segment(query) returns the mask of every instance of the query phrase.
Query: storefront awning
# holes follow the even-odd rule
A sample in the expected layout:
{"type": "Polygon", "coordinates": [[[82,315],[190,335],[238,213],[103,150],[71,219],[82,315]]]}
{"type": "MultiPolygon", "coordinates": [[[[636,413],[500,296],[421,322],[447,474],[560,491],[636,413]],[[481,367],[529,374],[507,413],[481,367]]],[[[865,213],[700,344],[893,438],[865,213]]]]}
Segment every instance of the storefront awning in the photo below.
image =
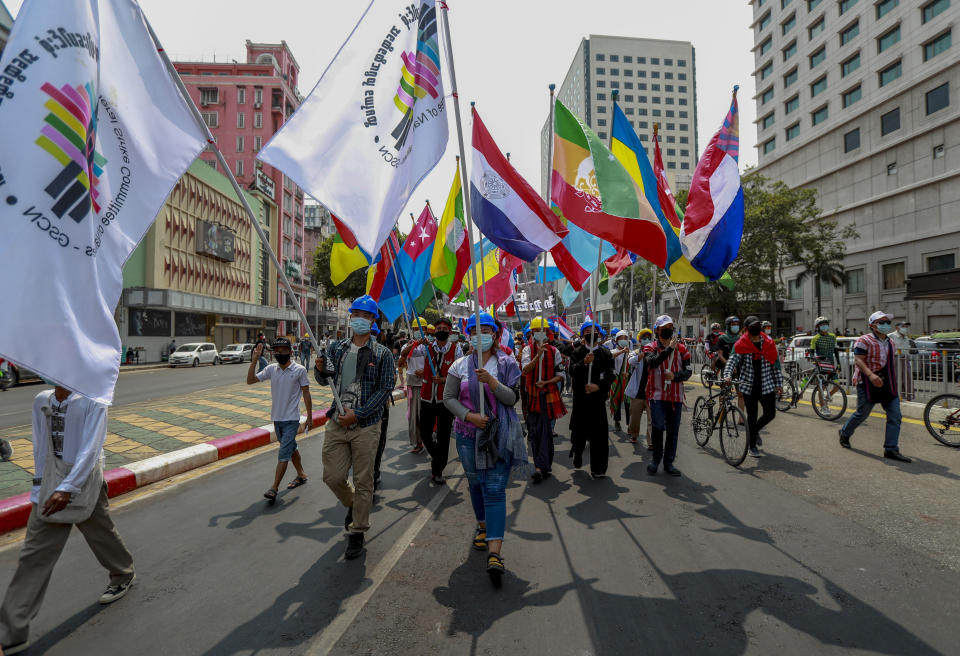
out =
{"type": "Polygon", "coordinates": [[[938,300],[955,301],[960,300],[960,267],[941,271],[912,274],[907,277],[906,283],[907,287],[906,300],[928,300],[933,301],[938,300]]]}

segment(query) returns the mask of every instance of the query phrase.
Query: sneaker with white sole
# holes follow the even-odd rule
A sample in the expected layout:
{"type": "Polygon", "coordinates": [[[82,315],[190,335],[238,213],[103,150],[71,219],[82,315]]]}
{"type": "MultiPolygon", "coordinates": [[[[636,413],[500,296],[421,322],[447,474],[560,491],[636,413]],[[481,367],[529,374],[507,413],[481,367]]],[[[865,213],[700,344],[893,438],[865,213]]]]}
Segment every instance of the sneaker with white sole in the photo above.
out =
{"type": "Polygon", "coordinates": [[[136,578],[135,574],[130,580],[125,583],[109,585],[99,599],[99,603],[103,605],[109,604],[119,600],[126,595],[136,578]]]}
{"type": "Polygon", "coordinates": [[[11,656],[20,653],[24,651],[32,644],[28,641],[23,642],[11,645],[4,645],[0,648],[5,656],[11,656]]]}

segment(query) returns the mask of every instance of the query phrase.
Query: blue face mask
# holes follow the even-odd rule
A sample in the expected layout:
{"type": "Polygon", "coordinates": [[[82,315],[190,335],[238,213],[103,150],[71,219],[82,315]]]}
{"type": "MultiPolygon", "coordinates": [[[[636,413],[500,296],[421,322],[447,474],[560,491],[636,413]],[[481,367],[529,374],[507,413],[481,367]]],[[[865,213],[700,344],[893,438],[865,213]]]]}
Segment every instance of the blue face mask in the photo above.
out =
{"type": "Polygon", "coordinates": [[[490,334],[480,334],[478,343],[478,336],[471,336],[471,342],[472,346],[482,352],[486,352],[493,346],[494,336],[490,334]]]}
{"type": "Polygon", "coordinates": [[[454,333],[453,333],[448,337],[448,341],[452,343],[455,343],[459,341],[459,335],[454,333]]]}
{"type": "Polygon", "coordinates": [[[826,333],[828,332],[830,327],[829,324],[821,324],[820,329],[820,331],[826,333]]]}
{"type": "Polygon", "coordinates": [[[732,334],[738,334],[740,330],[740,326],[738,325],[731,325],[729,329],[732,334]]]}
{"type": "Polygon", "coordinates": [[[877,330],[883,333],[888,333],[891,329],[891,323],[887,322],[877,323],[877,330]]]}
{"type": "Polygon", "coordinates": [[[358,317],[351,319],[351,327],[354,333],[360,335],[365,335],[370,333],[372,321],[370,320],[358,317]]]}

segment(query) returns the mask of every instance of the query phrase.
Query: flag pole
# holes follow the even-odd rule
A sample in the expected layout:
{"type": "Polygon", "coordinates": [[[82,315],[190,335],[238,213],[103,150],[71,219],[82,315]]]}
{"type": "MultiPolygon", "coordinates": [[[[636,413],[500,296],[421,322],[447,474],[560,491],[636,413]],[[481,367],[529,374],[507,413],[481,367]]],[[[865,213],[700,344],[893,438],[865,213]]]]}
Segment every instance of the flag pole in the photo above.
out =
{"type": "MultiPolygon", "coordinates": [[[[411,324],[407,314],[407,309],[403,295],[400,281],[397,272],[396,260],[392,252],[389,252],[391,270],[394,276],[395,282],[400,292],[400,298],[403,314],[407,329],[412,339],[413,333],[411,324]]],[[[392,229],[390,234],[387,238],[388,243],[393,237],[393,233],[392,229]]],[[[414,309],[414,315],[416,315],[415,307],[414,309]]]]}
{"type": "Polygon", "coordinates": [[[634,306],[634,264],[631,264],[630,269],[630,297],[629,304],[631,311],[631,340],[636,337],[637,332],[636,329],[636,309],[634,306]]]}
{"type": "MultiPolygon", "coordinates": [[[[413,312],[417,313],[415,300],[411,292],[404,273],[397,263],[398,256],[394,248],[392,239],[388,237],[387,242],[389,252],[390,250],[393,264],[392,269],[395,275],[399,274],[398,282],[402,305],[404,308],[404,313],[406,313],[405,304],[403,304],[403,293],[406,288],[413,312]]],[[[427,359],[430,365],[431,371],[434,377],[436,377],[436,370],[432,358],[428,357],[427,359]]],[[[419,330],[423,341],[426,342],[425,335],[422,322],[418,321],[419,330]]],[[[412,327],[411,329],[411,337],[412,335],[412,327]]]]}
{"type": "MultiPolygon", "coordinates": [[[[548,160],[552,177],[552,173],[554,150],[554,131],[555,109],[555,92],[556,86],[553,82],[548,85],[549,95],[549,119],[550,132],[548,140],[548,160]]],[[[545,303],[546,285],[546,270],[547,250],[542,253],[542,278],[540,288],[541,312],[541,319],[545,321],[546,311],[545,303]]],[[[550,206],[550,190],[551,184],[548,182],[544,200],[550,206]]],[[[541,359],[538,375],[538,380],[543,381],[543,364],[541,359]]]]}
{"type": "MultiPolygon", "coordinates": [[[[169,74],[184,100],[196,123],[206,136],[208,144],[212,149],[220,165],[223,169],[261,242],[269,256],[286,291],[303,324],[309,326],[309,322],[276,255],[271,246],[270,241],[256,217],[233,173],[185,86],[180,76],[170,60],[145,14],[141,11],[141,16],[154,44],[166,67],[169,74]]],[[[344,410],[338,390],[331,380],[331,388],[339,414],[344,414],[344,410]]],[[[320,350],[314,334],[309,339],[318,354],[320,350]]],[[[312,417],[308,419],[312,422],[312,417]]]]}
{"type": "MultiPolygon", "coordinates": [[[[441,11],[440,16],[446,47],[452,97],[454,102],[454,113],[459,143],[461,178],[461,190],[465,184],[469,184],[467,173],[462,124],[456,78],[454,60],[452,50],[448,18],[447,14],[449,10],[448,5],[444,0],[440,0],[441,11]]],[[[463,195],[465,215],[468,229],[467,236],[471,261],[471,274],[474,282],[475,310],[475,332],[478,337],[477,341],[479,347],[480,323],[479,289],[476,278],[474,255],[472,242],[473,226],[469,189],[463,195]]],[[[478,394],[479,402],[479,413],[483,416],[485,400],[485,393],[478,394]]],[[[478,356],[477,360],[478,368],[482,368],[483,364],[478,356]]]]}
{"type": "MultiPolygon", "coordinates": [[[[651,279],[652,281],[652,291],[651,296],[652,300],[651,315],[650,319],[651,323],[656,319],[657,311],[657,281],[658,269],[655,264],[651,263],[652,273],[651,279]]],[[[653,128],[653,134],[655,146],[658,138],[659,123],[654,121],[653,128]]]]}
{"type": "MultiPolygon", "coordinates": [[[[438,295],[438,291],[436,287],[432,282],[432,276],[431,279],[431,289],[433,293],[434,300],[436,304],[437,309],[443,316],[444,314],[441,307],[440,299],[438,295]]],[[[429,200],[426,200],[426,204],[435,223],[438,223],[435,215],[432,211],[432,207],[429,200]]],[[[411,218],[414,216],[411,212],[411,218]]]]}

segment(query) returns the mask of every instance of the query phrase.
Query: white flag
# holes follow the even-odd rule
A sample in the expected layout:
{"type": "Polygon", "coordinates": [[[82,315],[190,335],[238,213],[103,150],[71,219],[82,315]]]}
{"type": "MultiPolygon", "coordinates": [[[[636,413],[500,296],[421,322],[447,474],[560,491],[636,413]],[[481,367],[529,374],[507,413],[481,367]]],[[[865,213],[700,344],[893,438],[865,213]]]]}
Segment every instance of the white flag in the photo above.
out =
{"type": "Polygon", "coordinates": [[[300,108],[257,156],[263,161],[278,168],[326,207],[353,231],[360,246],[371,254],[378,250],[399,217],[410,195],[443,155],[448,139],[447,116],[441,74],[437,16],[434,0],[371,0],[356,27],[300,108]]]}
{"type": "Polygon", "coordinates": [[[121,294],[123,264],[149,228],[175,183],[207,143],[151,40],[139,6],[131,0],[28,0],[22,7],[0,63],[0,261],[5,269],[0,292],[0,355],[101,403],[111,403],[120,365],[120,336],[113,316],[121,294]]]}

